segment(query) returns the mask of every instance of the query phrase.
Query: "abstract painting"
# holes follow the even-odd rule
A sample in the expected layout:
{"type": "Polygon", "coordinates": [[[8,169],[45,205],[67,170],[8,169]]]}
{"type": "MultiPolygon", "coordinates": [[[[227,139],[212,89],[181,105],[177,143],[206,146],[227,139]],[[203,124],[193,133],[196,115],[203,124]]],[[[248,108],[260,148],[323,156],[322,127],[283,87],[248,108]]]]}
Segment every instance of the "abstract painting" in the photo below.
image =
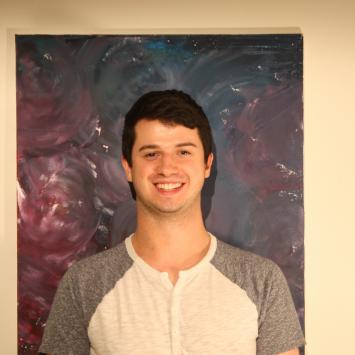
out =
{"type": "Polygon", "coordinates": [[[285,35],[16,35],[18,199],[18,354],[36,354],[38,349],[57,285],[67,268],[76,261],[114,246],[135,229],[135,206],[120,163],[121,151],[121,137],[124,115],[136,99],[145,92],[173,88],[187,92],[203,107],[210,121],[215,142],[215,163],[213,173],[203,189],[203,211],[207,229],[226,242],[272,259],[280,266],[287,278],[302,325],[304,317],[303,158],[303,117],[302,84],[303,43],[301,34],[285,35]]]}

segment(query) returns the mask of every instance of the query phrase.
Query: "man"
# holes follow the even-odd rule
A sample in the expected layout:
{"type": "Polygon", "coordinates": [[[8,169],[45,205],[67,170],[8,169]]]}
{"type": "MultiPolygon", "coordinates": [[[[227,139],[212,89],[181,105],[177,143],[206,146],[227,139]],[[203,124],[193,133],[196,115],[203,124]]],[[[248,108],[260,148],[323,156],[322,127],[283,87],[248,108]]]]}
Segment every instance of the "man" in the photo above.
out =
{"type": "Polygon", "coordinates": [[[47,325],[40,351],[55,354],[92,354],[153,355],[182,354],[245,355],[298,354],[298,347],[304,343],[303,336],[286,282],[279,268],[269,260],[240,250],[220,241],[206,231],[201,213],[201,191],[205,179],[209,177],[213,160],[211,130],[207,119],[201,108],[185,93],[172,90],[145,94],[133,106],[126,116],[122,144],[122,164],[128,180],[133,186],[136,195],[137,227],[136,232],[116,247],[77,263],[65,275],[58,289],[47,325]]]}

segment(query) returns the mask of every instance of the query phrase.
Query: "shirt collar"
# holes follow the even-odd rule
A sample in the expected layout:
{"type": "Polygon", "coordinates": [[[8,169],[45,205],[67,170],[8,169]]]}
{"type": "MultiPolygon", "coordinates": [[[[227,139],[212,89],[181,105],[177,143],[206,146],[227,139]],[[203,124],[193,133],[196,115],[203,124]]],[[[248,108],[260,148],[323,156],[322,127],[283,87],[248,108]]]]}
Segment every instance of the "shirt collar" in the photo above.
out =
{"type": "MultiPolygon", "coordinates": [[[[148,278],[158,282],[162,282],[167,288],[172,288],[173,286],[169,279],[167,272],[162,272],[154,268],[144,261],[136,252],[133,246],[132,241],[133,234],[125,239],[125,244],[128,254],[131,258],[148,278]]],[[[209,248],[205,256],[195,265],[188,269],[179,271],[179,277],[177,282],[174,286],[185,284],[189,281],[206,267],[214,256],[216,249],[217,245],[217,241],[215,236],[209,233],[210,237],[210,243],[209,248]]]]}

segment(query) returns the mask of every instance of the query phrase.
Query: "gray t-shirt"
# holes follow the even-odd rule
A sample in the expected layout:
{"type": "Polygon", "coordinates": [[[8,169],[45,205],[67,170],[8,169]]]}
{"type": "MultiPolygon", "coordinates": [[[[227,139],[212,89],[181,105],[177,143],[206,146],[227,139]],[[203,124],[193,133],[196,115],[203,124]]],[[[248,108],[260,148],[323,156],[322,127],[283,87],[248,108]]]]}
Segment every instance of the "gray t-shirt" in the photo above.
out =
{"type": "Polygon", "coordinates": [[[130,237],[116,247],[76,263],[65,274],[59,286],[45,330],[40,352],[70,355],[88,354],[93,355],[199,355],[203,354],[244,355],[270,355],[284,352],[304,344],[304,338],[286,281],[281,271],[272,261],[228,245],[211,235],[210,247],[205,257],[194,267],[179,272],[179,278],[175,285],[171,283],[167,273],[154,269],[135,253],[130,237]]]}

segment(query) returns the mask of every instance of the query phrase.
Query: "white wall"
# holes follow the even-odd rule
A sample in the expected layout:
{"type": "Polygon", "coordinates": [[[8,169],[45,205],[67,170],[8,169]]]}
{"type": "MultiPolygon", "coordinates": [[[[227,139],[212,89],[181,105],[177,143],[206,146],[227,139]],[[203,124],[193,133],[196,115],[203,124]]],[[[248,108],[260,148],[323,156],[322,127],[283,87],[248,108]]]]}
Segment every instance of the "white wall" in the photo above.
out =
{"type": "Polygon", "coordinates": [[[305,60],[304,64],[305,138],[306,276],[306,323],[307,355],[355,354],[355,343],[354,329],[355,311],[355,255],[355,234],[353,226],[355,219],[354,199],[355,195],[355,88],[355,2],[343,0],[337,2],[328,0],[316,1],[297,0],[291,2],[286,0],[273,1],[237,0],[200,1],[186,0],[172,1],[166,0],[132,1],[76,1],[76,5],[70,5],[72,1],[64,0],[54,3],[42,0],[24,1],[16,0],[1,0],[0,5],[0,172],[0,274],[1,278],[0,313],[0,353],[6,355],[16,354],[16,254],[15,149],[15,89],[14,44],[11,29],[20,29],[28,33],[29,29],[36,33],[116,32],[125,29],[185,29],[201,28],[218,29],[258,29],[279,32],[279,28],[300,27],[304,35],[305,60]]]}

